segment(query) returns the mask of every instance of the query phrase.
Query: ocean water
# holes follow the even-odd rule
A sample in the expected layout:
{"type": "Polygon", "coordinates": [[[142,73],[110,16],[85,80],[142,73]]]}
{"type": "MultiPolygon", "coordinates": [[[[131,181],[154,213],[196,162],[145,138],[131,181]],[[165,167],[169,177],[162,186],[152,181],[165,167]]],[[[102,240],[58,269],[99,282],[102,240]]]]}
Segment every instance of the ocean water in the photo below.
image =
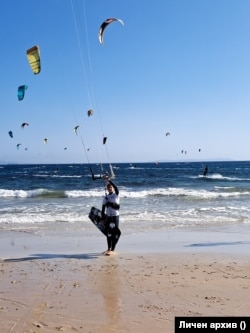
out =
{"type": "MultiPolygon", "coordinates": [[[[139,163],[135,165],[125,163],[112,165],[116,176],[114,180],[120,191],[121,204],[120,215],[120,226],[123,233],[149,232],[153,230],[160,230],[187,228],[191,230],[221,227],[225,229],[230,226],[250,227],[250,162],[207,162],[208,174],[204,178],[203,173],[205,164],[200,162],[188,163],[139,163]]],[[[78,231],[87,235],[95,235],[99,232],[88,218],[89,209],[93,206],[101,208],[102,199],[105,194],[105,183],[102,179],[92,180],[88,164],[74,164],[50,165],[0,165],[0,230],[15,230],[43,234],[47,232],[57,233],[59,231],[69,235],[78,231]]],[[[91,165],[97,175],[99,171],[99,165],[91,165]]],[[[104,168],[108,169],[107,164],[104,168]]]]}

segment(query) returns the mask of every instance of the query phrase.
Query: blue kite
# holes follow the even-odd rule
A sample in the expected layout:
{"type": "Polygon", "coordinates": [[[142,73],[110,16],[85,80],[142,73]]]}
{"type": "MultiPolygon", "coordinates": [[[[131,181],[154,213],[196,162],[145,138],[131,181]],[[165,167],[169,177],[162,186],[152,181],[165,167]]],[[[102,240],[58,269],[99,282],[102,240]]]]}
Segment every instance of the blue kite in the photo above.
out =
{"type": "Polygon", "coordinates": [[[25,93],[26,89],[27,91],[28,86],[24,85],[20,86],[18,88],[18,99],[19,101],[23,100],[25,93]]]}

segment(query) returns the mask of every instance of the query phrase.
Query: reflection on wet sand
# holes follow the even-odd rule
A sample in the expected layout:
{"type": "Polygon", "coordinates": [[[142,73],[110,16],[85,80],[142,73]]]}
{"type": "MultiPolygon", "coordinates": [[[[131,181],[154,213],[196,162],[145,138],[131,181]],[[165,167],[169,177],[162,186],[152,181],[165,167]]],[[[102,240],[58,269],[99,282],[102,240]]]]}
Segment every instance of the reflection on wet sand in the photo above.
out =
{"type": "Polygon", "coordinates": [[[119,267],[117,258],[113,257],[108,259],[108,261],[104,271],[96,277],[97,282],[98,290],[103,299],[104,303],[104,310],[106,314],[107,320],[106,327],[112,330],[117,330],[120,323],[121,305],[119,277],[119,267]]]}

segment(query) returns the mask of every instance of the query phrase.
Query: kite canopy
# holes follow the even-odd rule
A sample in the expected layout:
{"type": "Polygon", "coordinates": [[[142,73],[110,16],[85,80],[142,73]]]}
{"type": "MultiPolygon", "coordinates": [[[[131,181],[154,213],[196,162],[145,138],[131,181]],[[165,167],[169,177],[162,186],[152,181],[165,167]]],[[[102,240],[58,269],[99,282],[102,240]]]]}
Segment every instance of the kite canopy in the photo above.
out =
{"type": "Polygon", "coordinates": [[[35,46],[27,50],[27,55],[28,61],[32,70],[34,74],[39,74],[41,70],[40,57],[40,51],[38,46],[35,46]]]}
{"type": "Polygon", "coordinates": [[[76,127],[75,125],[74,131],[77,136],[77,131],[79,127],[79,125],[77,125],[76,127]]]}
{"type": "Polygon", "coordinates": [[[100,44],[103,44],[103,37],[104,31],[106,28],[110,23],[118,21],[119,22],[124,26],[124,22],[120,19],[116,18],[109,18],[105,20],[101,25],[99,29],[98,37],[100,44]]]}
{"type": "Polygon", "coordinates": [[[87,112],[88,116],[90,116],[94,114],[94,111],[92,110],[88,110],[87,112]]]}
{"type": "Polygon", "coordinates": [[[25,91],[27,90],[28,86],[24,85],[20,86],[18,88],[18,95],[17,93],[18,99],[19,101],[23,100],[23,99],[25,95],[25,91]]]}
{"type": "Polygon", "coordinates": [[[10,131],[8,133],[11,138],[13,138],[13,133],[14,132],[10,131]]]}
{"type": "Polygon", "coordinates": [[[25,122],[21,124],[21,128],[24,128],[25,126],[29,126],[29,123],[25,122]]]}
{"type": "Polygon", "coordinates": [[[44,138],[44,144],[47,144],[48,139],[46,138],[44,138]]]}

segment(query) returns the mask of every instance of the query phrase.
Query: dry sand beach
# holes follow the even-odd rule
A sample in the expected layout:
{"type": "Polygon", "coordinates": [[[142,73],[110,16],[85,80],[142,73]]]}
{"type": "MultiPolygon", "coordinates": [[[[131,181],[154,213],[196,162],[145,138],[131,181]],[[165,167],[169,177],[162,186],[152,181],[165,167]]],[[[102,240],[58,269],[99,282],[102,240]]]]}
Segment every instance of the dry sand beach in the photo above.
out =
{"type": "Polygon", "coordinates": [[[147,233],[135,236],[124,235],[116,255],[108,257],[100,255],[105,246],[104,237],[82,238],[77,235],[68,237],[48,235],[41,237],[31,233],[1,232],[0,307],[1,333],[74,332],[94,333],[99,332],[124,332],[149,333],[174,332],[174,316],[250,316],[250,271],[248,253],[250,242],[244,239],[228,235],[230,241],[222,243],[225,234],[221,233],[221,238],[212,233],[171,232],[161,235],[152,235],[150,244],[147,233]],[[199,239],[200,243],[193,241],[199,239]]]}

